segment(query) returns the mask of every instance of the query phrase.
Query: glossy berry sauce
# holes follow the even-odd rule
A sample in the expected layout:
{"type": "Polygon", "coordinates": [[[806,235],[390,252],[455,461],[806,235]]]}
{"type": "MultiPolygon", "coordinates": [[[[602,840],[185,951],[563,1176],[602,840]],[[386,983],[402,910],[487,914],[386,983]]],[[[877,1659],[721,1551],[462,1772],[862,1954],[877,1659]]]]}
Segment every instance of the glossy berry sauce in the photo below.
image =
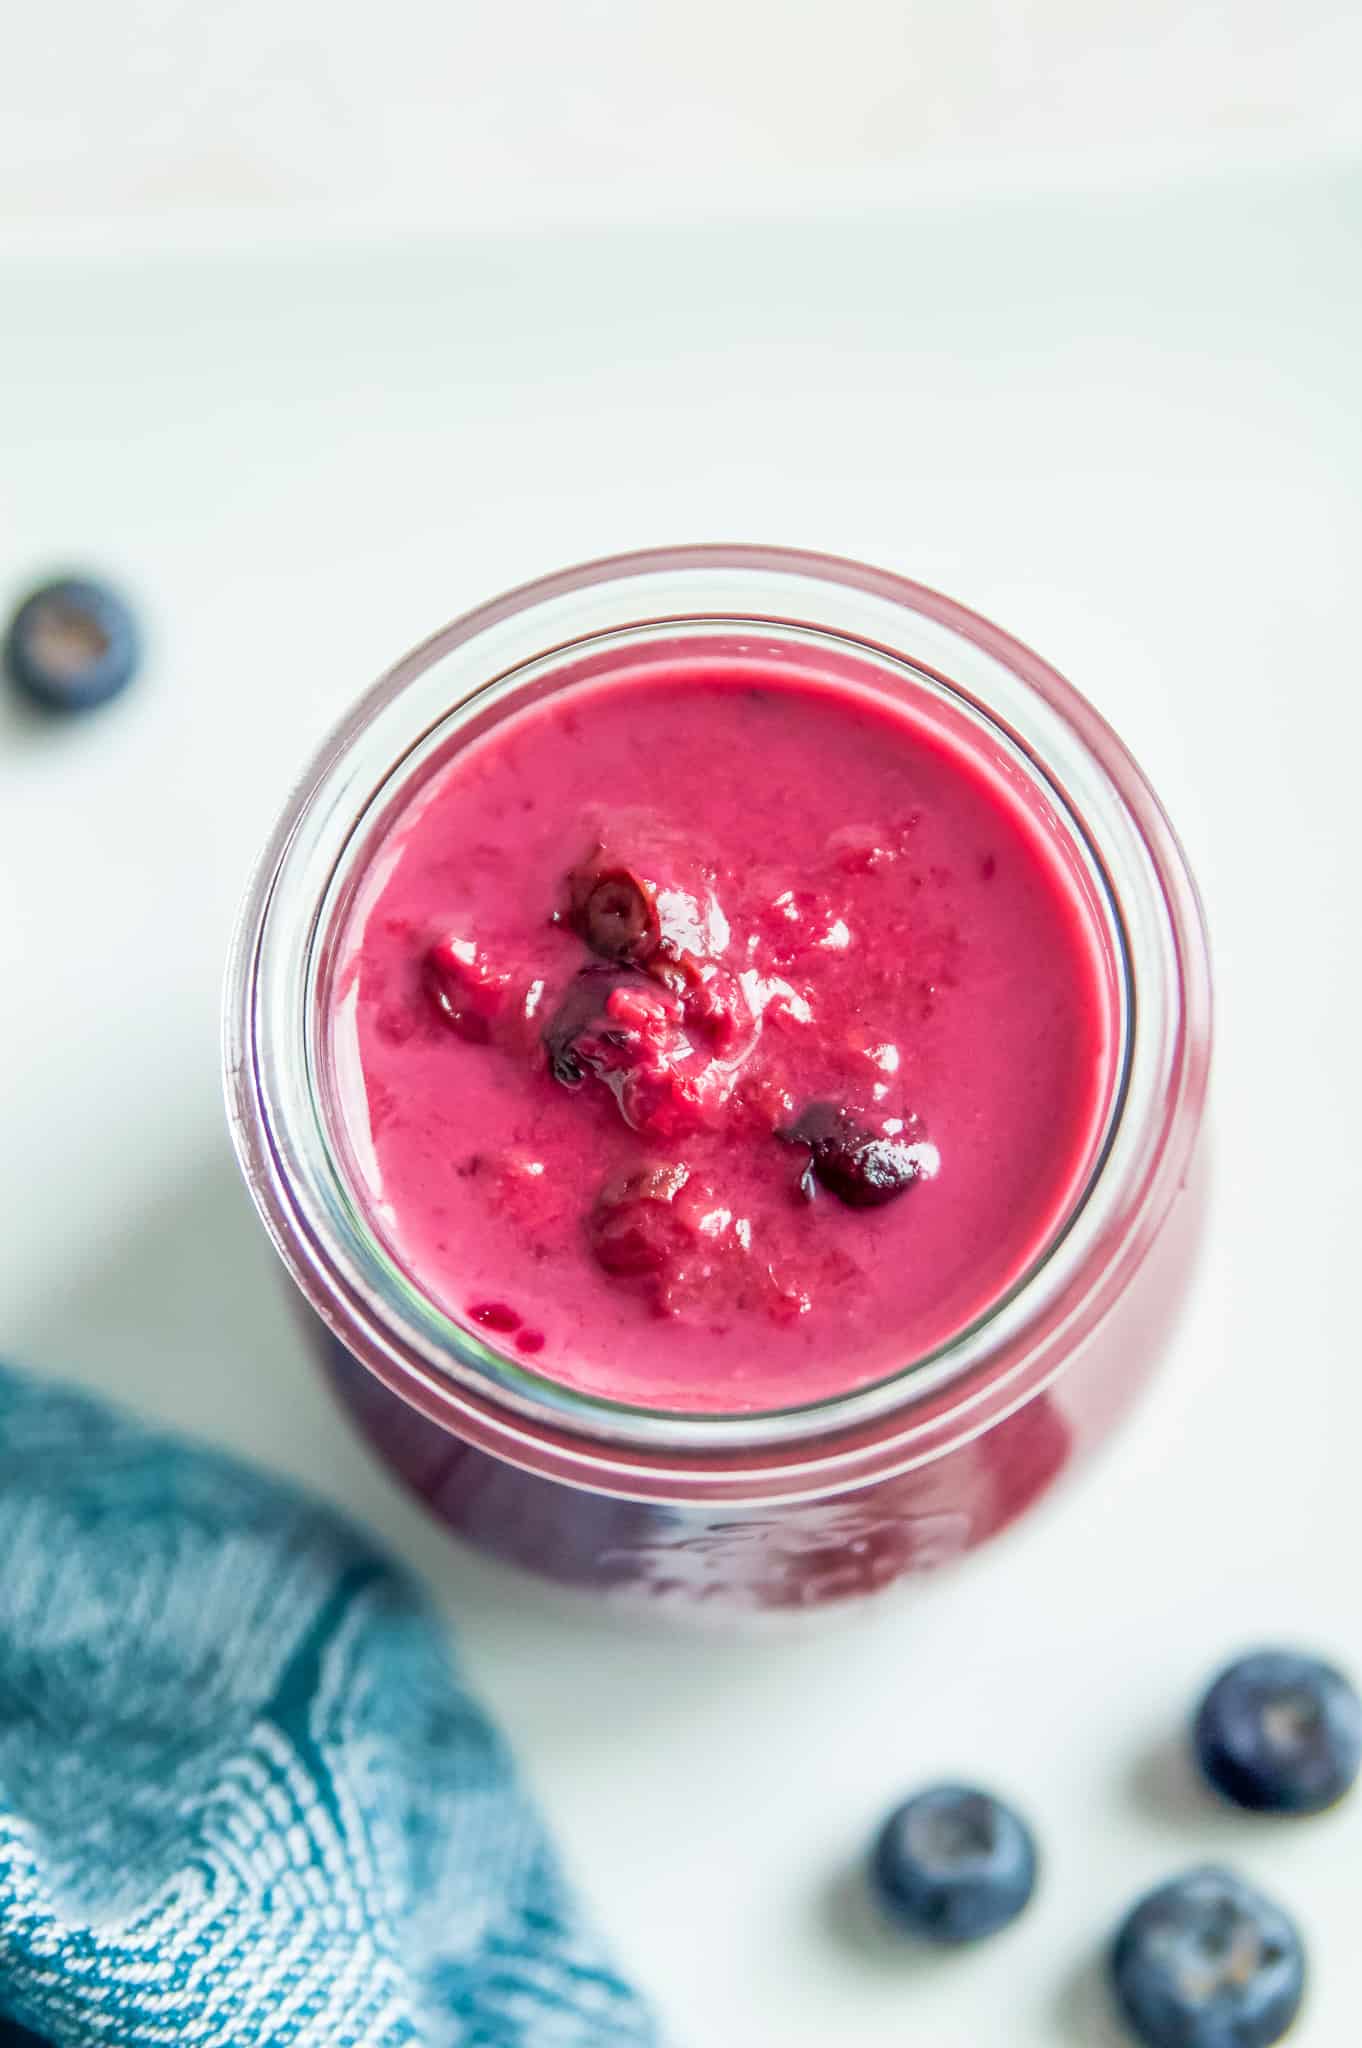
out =
{"type": "Polygon", "coordinates": [[[486,1341],[558,1382],[640,1406],[730,1413],[800,1405],[872,1382],[941,1345],[995,1302],[1041,1255],[1072,1208],[1097,1153],[1115,1082],[1114,975],[1086,879],[1071,848],[992,747],[928,697],[891,699],[803,667],[738,657],[659,661],[558,692],[467,742],[427,781],[374,853],[343,939],[331,1020],[352,1156],[377,1229],[420,1289],[486,1341]]]}

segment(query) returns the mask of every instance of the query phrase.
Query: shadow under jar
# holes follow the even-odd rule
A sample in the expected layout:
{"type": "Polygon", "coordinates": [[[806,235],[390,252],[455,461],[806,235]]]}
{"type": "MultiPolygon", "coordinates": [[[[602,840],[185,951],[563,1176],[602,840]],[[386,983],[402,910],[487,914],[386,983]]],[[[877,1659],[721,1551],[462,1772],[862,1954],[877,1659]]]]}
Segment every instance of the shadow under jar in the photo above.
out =
{"type": "MultiPolygon", "coordinates": [[[[614,558],[529,584],[461,618],[397,664],[328,740],[290,801],[251,883],[226,988],[226,1087],[234,1143],[257,1208],[312,1311],[334,1388],[374,1447],[457,1533],[500,1557],[578,1588],[716,1612],[807,1608],[866,1595],[973,1548],[1025,1512],[1112,1425],[1154,1363],[1193,1254],[1196,1218],[1193,1163],[1209,1059],[1211,988],[1195,885],[1158,801],[1112,730],[1045,662],[973,613],[900,577],[830,557],[753,547],[693,547],[614,558]],[[729,1295],[663,1317],[657,1299],[622,1293],[618,1324],[595,1356],[590,1291],[603,1285],[584,1229],[534,1276],[545,1314],[523,1311],[528,1270],[485,1275],[486,1244],[459,1237],[457,1203],[447,1241],[409,1230],[376,1131],[392,1108],[365,1062],[366,932],[383,929],[419,963],[448,938],[426,912],[395,917],[383,890],[471,760],[494,760],[510,734],[589,726],[589,708],[654,680],[693,707],[702,745],[708,688],[746,693],[735,717],[792,685],[817,697],[818,715],[882,722],[965,765],[1039,852],[1083,949],[1095,1024],[1081,1061],[1084,1113],[1066,1129],[1043,1222],[1009,1250],[991,1222],[974,1291],[944,1279],[923,1314],[888,1315],[893,1289],[865,1288],[881,1324],[788,1287],[775,1373],[729,1295]]],[[[911,1276],[916,1245],[930,1274],[955,1272],[942,1200],[958,1161],[992,1186],[962,1118],[937,1126],[928,1078],[918,1104],[914,1018],[904,1016],[893,1076],[861,1097],[926,1115],[892,1127],[930,1168],[866,1233],[820,1163],[813,1128],[774,1110],[760,1171],[783,1176],[782,1244],[806,1227],[911,1276]]],[[[685,1158],[685,1132],[629,1128],[620,1087],[552,1101],[554,1063],[535,1030],[515,1053],[547,1119],[584,1116],[583,1154],[685,1158]]],[[[723,921],[720,948],[746,947],[761,1030],[800,1038],[801,967],[723,921]]],[[[848,873],[877,847],[915,876],[914,815],[898,808],[899,840],[856,817],[831,837],[848,873]]],[[[449,1014],[412,1023],[430,1060],[509,1059],[478,1028],[441,1035],[449,1014]]],[[[569,882],[534,938],[579,974],[583,947],[569,882]]],[[[862,946],[867,989],[878,953],[873,919],[839,938],[835,902],[821,944],[862,946]]],[[[609,837],[611,790],[572,827],[588,847],[609,837]]],[[[702,1142],[722,1175],[726,1123],[701,1106],[702,1142]]],[[[780,773],[775,744],[747,773],[780,773]]],[[[462,1170],[454,1145],[428,1171],[462,1170]]],[[[918,879],[951,896],[951,873],[918,879]]],[[[462,1171],[482,1157],[472,1131],[462,1171]]],[[[500,1065],[495,1092],[520,1084],[500,1065]]]]}

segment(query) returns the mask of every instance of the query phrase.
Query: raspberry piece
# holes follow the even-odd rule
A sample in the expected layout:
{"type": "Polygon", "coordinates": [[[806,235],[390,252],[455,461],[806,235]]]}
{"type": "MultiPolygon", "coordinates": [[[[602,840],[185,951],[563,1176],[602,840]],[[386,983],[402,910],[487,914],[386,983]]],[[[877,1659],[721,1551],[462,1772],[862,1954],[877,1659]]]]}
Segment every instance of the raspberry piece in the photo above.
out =
{"type": "Polygon", "coordinates": [[[425,988],[436,1010],[452,1030],[469,1042],[484,1044],[490,1042],[495,1027],[510,1007],[513,979],[512,975],[492,969],[473,941],[447,934],[428,947],[423,968],[425,988]]]}

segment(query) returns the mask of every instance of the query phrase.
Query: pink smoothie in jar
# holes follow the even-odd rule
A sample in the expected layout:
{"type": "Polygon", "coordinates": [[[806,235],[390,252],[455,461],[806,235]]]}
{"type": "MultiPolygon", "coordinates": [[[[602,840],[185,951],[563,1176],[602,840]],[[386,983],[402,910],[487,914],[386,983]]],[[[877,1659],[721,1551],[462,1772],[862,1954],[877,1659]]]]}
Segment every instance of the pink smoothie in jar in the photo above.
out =
{"type": "Polygon", "coordinates": [[[506,719],[458,750],[390,826],[346,932],[332,1001],[353,1153],[378,1229],[421,1290],[494,1347],[577,1390],[640,1407],[733,1413],[788,1408],[865,1386],[934,1351],[986,1312],[1033,1265],[1069,1214],[1099,1146],[1114,1087],[1117,1032],[1113,970],[1077,867],[998,766],[922,701],[888,702],[832,674],[729,655],[657,661],[578,684],[506,719]]]}
{"type": "Polygon", "coordinates": [[[885,570],[786,549],[699,546],[640,553],[559,572],[460,617],[396,665],[324,743],[283,812],[245,902],[229,973],[225,1045],[230,1125],[254,1201],[307,1302],[334,1388],[375,1449],[453,1531],[493,1554],[577,1588],[719,1616],[814,1608],[858,1598],[969,1551],[1033,1508],[1115,1425],[1158,1357],[1192,1266],[1201,1207],[1195,1166],[1210,1043],[1210,982],[1200,909],[1181,849],[1139,768],[1092,706],[1032,651],[955,602],[885,570]]]}

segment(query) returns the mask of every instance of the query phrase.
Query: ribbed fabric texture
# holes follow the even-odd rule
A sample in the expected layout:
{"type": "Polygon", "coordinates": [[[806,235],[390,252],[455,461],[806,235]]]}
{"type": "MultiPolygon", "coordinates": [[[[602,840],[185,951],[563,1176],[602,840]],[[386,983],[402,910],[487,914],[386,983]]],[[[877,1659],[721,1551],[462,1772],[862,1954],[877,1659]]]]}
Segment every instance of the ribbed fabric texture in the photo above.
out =
{"type": "Polygon", "coordinates": [[[47,2042],[58,2048],[656,2048],[655,2024],[583,1918],[499,1739],[464,1687],[436,1619],[415,1586],[341,1519],[235,1461],[152,1432],[92,1399],[0,1369],[0,2010],[0,2043],[47,2042]]]}

